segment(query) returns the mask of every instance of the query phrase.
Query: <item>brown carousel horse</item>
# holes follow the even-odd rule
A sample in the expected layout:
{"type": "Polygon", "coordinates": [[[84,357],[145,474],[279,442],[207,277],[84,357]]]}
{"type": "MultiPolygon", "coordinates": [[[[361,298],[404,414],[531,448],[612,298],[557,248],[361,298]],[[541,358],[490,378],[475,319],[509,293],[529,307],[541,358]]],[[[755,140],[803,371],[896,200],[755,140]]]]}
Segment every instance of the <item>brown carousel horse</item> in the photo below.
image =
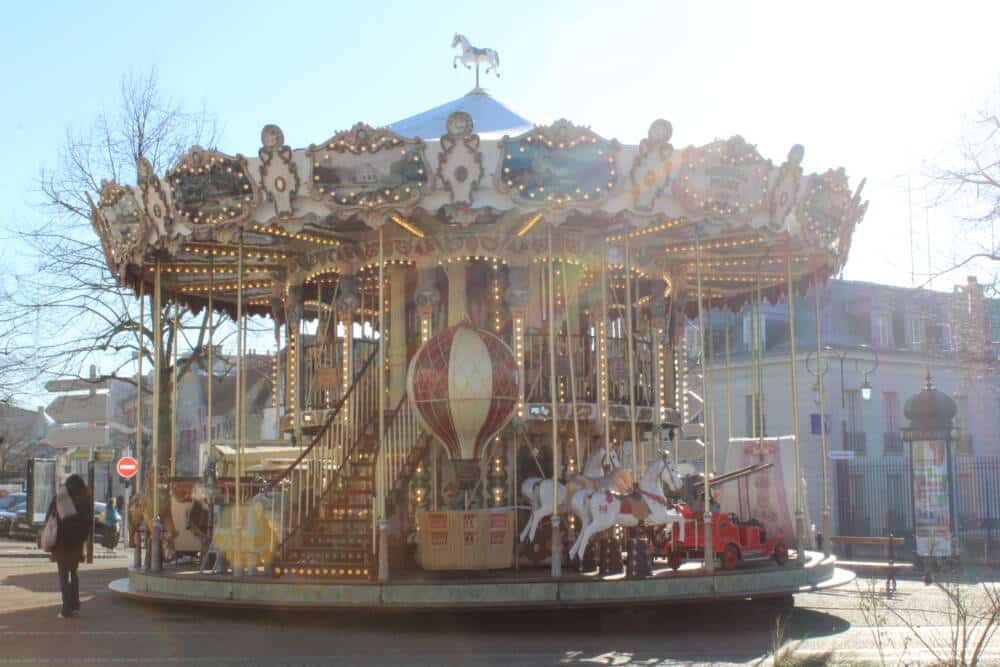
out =
{"type": "MultiPolygon", "coordinates": [[[[152,535],[153,509],[153,497],[149,490],[154,487],[154,478],[153,471],[149,470],[144,477],[140,492],[131,494],[128,504],[128,545],[134,548],[137,544],[137,533],[140,525],[144,526],[147,535],[152,535]]],[[[169,502],[161,503],[161,513],[163,549],[162,554],[164,559],[171,560],[175,554],[174,539],[177,533],[169,502]]]]}

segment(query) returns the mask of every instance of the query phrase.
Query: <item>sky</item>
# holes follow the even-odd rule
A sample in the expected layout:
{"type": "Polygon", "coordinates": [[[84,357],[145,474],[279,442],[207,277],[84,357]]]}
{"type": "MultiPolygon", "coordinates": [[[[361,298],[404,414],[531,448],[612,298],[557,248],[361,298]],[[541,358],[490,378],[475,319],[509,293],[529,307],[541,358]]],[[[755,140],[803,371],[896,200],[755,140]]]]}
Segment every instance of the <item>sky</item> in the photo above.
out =
{"type": "MultiPolygon", "coordinates": [[[[1000,102],[1000,54],[994,45],[1000,2],[839,2],[518,2],[214,2],[129,3],[109,1],[101,3],[17,3],[5,9],[5,36],[0,42],[1,126],[7,127],[5,159],[0,161],[0,229],[32,227],[42,219],[36,191],[40,169],[55,166],[68,127],[87,127],[102,110],[114,106],[122,76],[156,68],[163,93],[193,110],[203,106],[220,120],[220,150],[255,155],[263,125],[277,122],[294,148],[321,141],[358,121],[385,125],[461,96],[473,86],[470,72],[452,67],[451,37],[461,31],[474,45],[499,50],[502,76],[484,83],[498,100],[538,124],[564,117],[624,143],[637,144],[657,117],[672,122],[676,148],[739,134],[778,164],[794,143],[804,144],[806,172],[845,166],[853,186],[865,176],[869,213],[856,233],[844,278],[918,286],[966,250],[970,242],[957,226],[955,205],[925,207],[924,175],[931,167],[955,165],[958,145],[975,114],[989,101],[1000,102]]],[[[6,240],[0,259],[27,266],[23,249],[6,240]]],[[[964,280],[966,269],[935,281],[938,290],[964,280]]]]}

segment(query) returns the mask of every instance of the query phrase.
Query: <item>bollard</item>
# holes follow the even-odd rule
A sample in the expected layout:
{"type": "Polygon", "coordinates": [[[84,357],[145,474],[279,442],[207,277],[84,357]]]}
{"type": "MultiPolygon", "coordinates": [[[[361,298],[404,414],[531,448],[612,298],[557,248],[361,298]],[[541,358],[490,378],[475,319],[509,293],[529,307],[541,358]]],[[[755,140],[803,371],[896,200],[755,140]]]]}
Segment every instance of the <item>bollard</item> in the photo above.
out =
{"type": "Polygon", "coordinates": [[[143,552],[143,546],[145,539],[145,527],[142,523],[137,529],[134,538],[135,545],[134,556],[134,561],[133,565],[135,570],[140,571],[144,571],[143,552]]]}
{"type": "Polygon", "coordinates": [[[161,542],[163,525],[158,514],[153,520],[151,542],[149,549],[150,555],[150,571],[153,573],[161,573],[163,564],[162,561],[162,546],[161,542]]]}

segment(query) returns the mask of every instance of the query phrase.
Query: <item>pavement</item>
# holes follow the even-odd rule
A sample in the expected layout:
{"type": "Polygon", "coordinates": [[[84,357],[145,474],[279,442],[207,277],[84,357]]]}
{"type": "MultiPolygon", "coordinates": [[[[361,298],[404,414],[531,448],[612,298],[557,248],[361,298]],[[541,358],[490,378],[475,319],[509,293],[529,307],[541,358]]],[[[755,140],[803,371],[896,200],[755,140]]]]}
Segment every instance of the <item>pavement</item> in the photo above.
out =
{"type": "MultiPolygon", "coordinates": [[[[441,665],[682,665],[697,664],[749,665],[770,664],[776,646],[819,664],[913,664],[933,661],[933,653],[920,644],[917,634],[940,654],[949,631],[947,598],[939,589],[901,578],[896,596],[884,598],[881,579],[859,579],[857,584],[827,592],[798,595],[794,609],[784,610],[764,601],[666,606],[639,610],[532,612],[372,614],[364,613],[271,612],[151,605],[115,598],[108,590],[109,581],[125,576],[131,558],[121,549],[119,554],[81,567],[81,616],[58,620],[59,594],[54,564],[26,555],[0,558],[0,667],[7,665],[441,665]],[[884,610],[875,626],[861,607],[870,586],[881,604],[890,604],[899,617],[884,610]]],[[[982,664],[1000,664],[1000,645],[993,641],[982,664]]],[[[17,553],[21,547],[0,540],[0,554],[17,553]]],[[[967,584],[963,589],[971,594],[975,587],[967,584]]]]}

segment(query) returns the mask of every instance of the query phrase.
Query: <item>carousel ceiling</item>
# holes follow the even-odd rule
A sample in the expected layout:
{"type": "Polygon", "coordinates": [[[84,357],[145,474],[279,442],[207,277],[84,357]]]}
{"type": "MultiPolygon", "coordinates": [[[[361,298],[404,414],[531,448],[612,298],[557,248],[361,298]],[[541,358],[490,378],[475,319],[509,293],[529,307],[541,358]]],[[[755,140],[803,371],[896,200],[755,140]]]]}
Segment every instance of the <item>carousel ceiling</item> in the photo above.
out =
{"type": "Polygon", "coordinates": [[[384,229],[386,259],[428,267],[463,257],[490,257],[521,265],[547,254],[550,230],[555,256],[598,266],[603,259],[620,265],[627,245],[631,264],[653,279],[667,279],[677,290],[701,277],[707,294],[734,302],[759,286],[765,293],[783,289],[788,262],[796,279],[833,274],[845,263],[852,233],[868,205],[860,199],[863,182],[852,192],[843,169],[804,175],[802,146],[794,145],[781,163],[772,163],[740,136],[680,149],[673,147],[671,124],[656,119],[639,145],[625,145],[565,120],[493,137],[476,133],[481,120],[490,131],[525,120],[477,90],[464,105],[456,101],[382,129],[362,124],[294,150],[276,125],[264,126],[257,156],[247,157],[194,147],[167,173],[157,176],[145,160],[138,165],[139,181],[135,187],[104,181],[91,216],[111,269],[124,284],[146,281],[155,260],[161,262],[168,290],[197,307],[210,289],[222,305],[235,299],[239,247],[248,273],[243,286],[252,306],[265,313],[291,282],[319,272],[351,275],[378,257],[378,229],[384,229]],[[443,134],[436,138],[420,137],[446,113],[443,134]]]}

